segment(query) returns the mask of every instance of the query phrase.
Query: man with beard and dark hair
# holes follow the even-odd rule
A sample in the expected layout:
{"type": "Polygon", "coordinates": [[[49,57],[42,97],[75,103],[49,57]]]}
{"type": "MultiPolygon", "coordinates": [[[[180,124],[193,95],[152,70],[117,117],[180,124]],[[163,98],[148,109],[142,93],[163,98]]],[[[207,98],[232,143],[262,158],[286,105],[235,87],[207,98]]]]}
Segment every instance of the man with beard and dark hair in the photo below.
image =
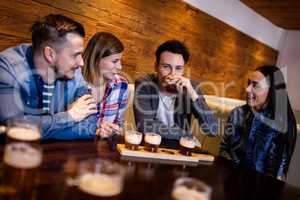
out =
{"type": "Polygon", "coordinates": [[[156,51],[156,60],[155,67],[157,74],[147,75],[135,82],[135,88],[134,109],[135,119],[138,131],[145,133],[148,132],[154,132],[158,133],[164,138],[177,140],[183,136],[189,136],[193,135],[189,131],[191,123],[191,119],[192,113],[198,121],[203,132],[212,136],[217,134],[218,128],[218,123],[212,112],[208,107],[197,83],[183,76],[185,65],[188,61],[190,55],[185,45],[179,41],[175,40],[171,40],[165,42],[158,47],[156,51]]]}

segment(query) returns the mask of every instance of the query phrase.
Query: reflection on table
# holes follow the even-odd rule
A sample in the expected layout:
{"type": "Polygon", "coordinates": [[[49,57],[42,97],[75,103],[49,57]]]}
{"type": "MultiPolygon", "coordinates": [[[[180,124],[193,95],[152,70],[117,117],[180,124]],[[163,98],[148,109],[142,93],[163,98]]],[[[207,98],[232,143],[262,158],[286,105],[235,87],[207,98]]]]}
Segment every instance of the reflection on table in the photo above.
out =
{"type": "MultiPolygon", "coordinates": [[[[77,171],[80,161],[87,159],[96,158],[113,160],[125,167],[125,184],[122,192],[116,199],[146,199],[156,200],[171,199],[171,193],[175,180],[179,177],[192,177],[202,181],[212,188],[211,200],[232,200],[241,199],[245,200],[270,199],[275,200],[277,199],[292,200],[300,198],[300,190],[291,187],[283,182],[268,176],[249,170],[236,168],[228,161],[218,157],[213,164],[208,165],[200,163],[198,166],[169,163],[154,162],[150,160],[134,160],[121,158],[116,150],[111,150],[107,141],[53,141],[41,145],[43,153],[43,163],[38,167],[34,184],[27,185],[33,191],[31,199],[82,199],[76,186],[73,186],[67,183],[68,179],[76,176],[77,171]]],[[[0,174],[1,178],[0,191],[1,199],[11,197],[16,193],[7,186],[5,180],[8,175],[10,180],[15,180],[19,181],[20,176],[14,176],[5,170],[5,166],[2,159],[0,174]]],[[[163,141],[163,146],[175,148],[177,143],[173,141],[163,141]]],[[[1,145],[0,150],[1,158],[3,158],[5,145],[1,145]]]]}

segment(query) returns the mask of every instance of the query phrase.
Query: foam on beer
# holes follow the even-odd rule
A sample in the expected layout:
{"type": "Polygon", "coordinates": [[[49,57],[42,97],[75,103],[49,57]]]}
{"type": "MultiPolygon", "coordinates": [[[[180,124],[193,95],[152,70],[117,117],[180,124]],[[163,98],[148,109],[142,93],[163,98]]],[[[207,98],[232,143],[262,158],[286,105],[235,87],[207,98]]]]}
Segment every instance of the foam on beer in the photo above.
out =
{"type": "Polygon", "coordinates": [[[131,144],[138,145],[141,143],[142,139],[142,134],[134,133],[126,133],[125,136],[125,141],[131,144]]]}
{"type": "Polygon", "coordinates": [[[28,169],[37,167],[41,164],[42,160],[42,152],[28,144],[24,143],[11,143],[5,146],[4,157],[4,162],[8,165],[17,168],[28,169]]]}
{"type": "Polygon", "coordinates": [[[185,186],[179,186],[175,188],[172,193],[172,197],[176,200],[209,200],[208,194],[204,193],[201,192],[196,189],[192,189],[185,186]]]}
{"type": "Polygon", "coordinates": [[[146,143],[154,145],[160,145],[161,141],[161,136],[159,134],[153,133],[146,133],[145,135],[145,139],[144,139],[146,143]]]}
{"type": "Polygon", "coordinates": [[[10,138],[18,140],[27,141],[32,141],[39,140],[41,136],[39,131],[37,130],[32,129],[24,127],[13,127],[8,129],[7,134],[10,138]]]}
{"type": "Polygon", "coordinates": [[[180,140],[180,145],[184,147],[192,149],[195,148],[195,141],[193,139],[184,137],[181,137],[180,140]]]}
{"type": "Polygon", "coordinates": [[[108,175],[107,174],[91,173],[87,173],[79,177],[79,184],[78,186],[80,190],[89,194],[97,196],[108,197],[117,195],[121,193],[122,189],[122,181],[120,177],[108,175]]]}

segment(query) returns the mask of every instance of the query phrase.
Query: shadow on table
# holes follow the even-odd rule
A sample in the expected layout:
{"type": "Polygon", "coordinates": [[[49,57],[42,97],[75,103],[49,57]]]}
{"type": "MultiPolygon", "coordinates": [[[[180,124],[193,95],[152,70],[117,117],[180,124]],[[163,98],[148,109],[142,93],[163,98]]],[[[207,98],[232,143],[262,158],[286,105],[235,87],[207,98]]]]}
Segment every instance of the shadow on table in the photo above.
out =
{"type": "MultiPolygon", "coordinates": [[[[283,192],[285,188],[285,183],[276,179],[275,178],[249,169],[241,168],[231,165],[222,165],[223,167],[220,173],[223,173],[224,181],[223,185],[224,189],[224,196],[226,200],[282,200],[280,199],[288,200],[283,196],[283,192]]],[[[218,162],[229,162],[219,157],[218,162]]]]}

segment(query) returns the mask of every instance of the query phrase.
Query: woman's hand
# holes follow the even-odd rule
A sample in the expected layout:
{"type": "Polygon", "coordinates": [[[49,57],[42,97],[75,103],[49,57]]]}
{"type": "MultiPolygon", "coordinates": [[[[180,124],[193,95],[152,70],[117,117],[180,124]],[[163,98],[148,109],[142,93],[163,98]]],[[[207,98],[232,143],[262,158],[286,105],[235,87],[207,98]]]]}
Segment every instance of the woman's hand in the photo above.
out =
{"type": "Polygon", "coordinates": [[[121,134],[121,130],[122,130],[119,126],[113,123],[102,121],[104,122],[101,122],[96,132],[96,136],[100,136],[102,138],[106,138],[112,136],[114,134],[121,134]]]}

